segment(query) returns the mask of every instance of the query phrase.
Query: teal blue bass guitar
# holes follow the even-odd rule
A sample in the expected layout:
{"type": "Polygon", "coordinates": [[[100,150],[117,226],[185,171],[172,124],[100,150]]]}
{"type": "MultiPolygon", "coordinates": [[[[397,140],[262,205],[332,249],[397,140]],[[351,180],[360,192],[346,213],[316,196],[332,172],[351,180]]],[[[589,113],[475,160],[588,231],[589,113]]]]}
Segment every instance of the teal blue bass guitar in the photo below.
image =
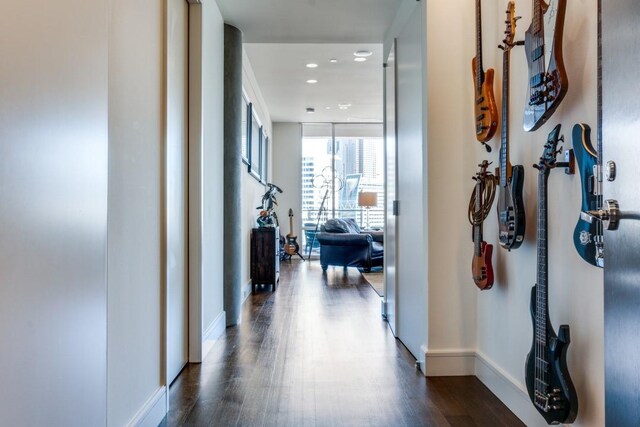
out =
{"type": "Polygon", "coordinates": [[[602,190],[601,163],[599,159],[598,152],[591,143],[591,130],[588,125],[580,123],[574,126],[572,134],[573,147],[581,179],[582,196],[581,213],[575,228],[573,236],[574,245],[579,255],[587,262],[595,266],[603,267],[604,261],[602,250],[603,231],[601,222],[597,220],[590,220],[583,212],[599,210],[602,206],[602,190]]]}

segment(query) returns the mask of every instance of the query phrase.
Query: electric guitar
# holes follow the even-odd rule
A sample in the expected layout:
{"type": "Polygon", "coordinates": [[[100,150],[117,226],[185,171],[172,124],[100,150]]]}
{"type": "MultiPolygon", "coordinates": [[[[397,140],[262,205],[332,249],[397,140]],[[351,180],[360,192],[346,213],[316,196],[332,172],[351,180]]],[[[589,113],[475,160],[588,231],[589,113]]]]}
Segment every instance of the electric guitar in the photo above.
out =
{"type": "Polygon", "coordinates": [[[563,34],[567,0],[551,0],[546,3],[542,0],[533,0],[533,16],[531,24],[525,35],[525,49],[529,73],[527,101],[524,112],[524,131],[533,131],[542,126],[555,111],[563,99],[568,89],[568,80],[564,65],[562,52],[563,34]]]}
{"type": "Polygon", "coordinates": [[[522,194],[524,179],[524,168],[520,165],[512,166],[509,159],[509,90],[510,50],[519,43],[514,42],[516,22],[519,18],[515,16],[515,3],[510,1],[506,12],[507,16],[504,44],[500,47],[503,51],[503,88],[502,111],[502,127],[500,157],[500,173],[499,196],[497,206],[499,237],[499,242],[502,247],[509,250],[518,248],[524,240],[526,221],[522,194]]]}
{"type": "Polygon", "coordinates": [[[575,247],[579,255],[586,261],[595,266],[603,267],[604,263],[602,242],[603,238],[602,223],[598,220],[594,220],[585,213],[589,211],[596,211],[602,208],[602,175],[600,150],[595,150],[591,142],[591,128],[585,124],[576,124],[573,129],[573,147],[581,177],[582,195],[581,214],[574,230],[573,239],[575,247]]]}
{"type": "Polygon", "coordinates": [[[476,182],[471,198],[469,208],[469,220],[473,227],[473,231],[474,253],[472,261],[472,276],[475,284],[481,290],[486,290],[492,288],[494,281],[494,274],[492,264],[492,259],[493,245],[489,244],[483,240],[483,222],[492,204],[495,186],[495,177],[487,171],[489,164],[486,160],[479,165],[480,169],[474,178],[476,182]]]}
{"type": "Polygon", "coordinates": [[[498,113],[495,101],[493,89],[494,77],[494,70],[490,68],[485,72],[483,68],[482,57],[482,37],[481,14],[481,0],[476,0],[476,55],[472,62],[472,68],[475,88],[474,107],[476,134],[477,140],[485,145],[487,151],[491,151],[490,147],[486,144],[494,135],[497,129],[498,117],[498,113]]]}
{"type": "Polygon", "coordinates": [[[294,215],[292,209],[289,209],[289,218],[290,232],[286,236],[286,241],[284,246],[284,250],[286,254],[290,259],[292,255],[297,255],[304,260],[303,256],[299,252],[300,248],[297,242],[297,236],[293,236],[293,217],[294,215]]]}
{"type": "Polygon", "coordinates": [[[562,150],[557,150],[560,128],[558,124],[549,135],[543,154],[538,165],[533,166],[538,169],[538,217],[537,282],[531,292],[531,312],[533,323],[533,342],[525,364],[525,381],[529,396],[536,409],[549,424],[571,423],[575,420],[578,409],[577,395],[567,367],[566,357],[570,338],[570,330],[568,325],[561,325],[556,336],[550,321],[548,305],[548,289],[547,204],[547,185],[549,173],[556,165],[556,156],[562,150]]]}

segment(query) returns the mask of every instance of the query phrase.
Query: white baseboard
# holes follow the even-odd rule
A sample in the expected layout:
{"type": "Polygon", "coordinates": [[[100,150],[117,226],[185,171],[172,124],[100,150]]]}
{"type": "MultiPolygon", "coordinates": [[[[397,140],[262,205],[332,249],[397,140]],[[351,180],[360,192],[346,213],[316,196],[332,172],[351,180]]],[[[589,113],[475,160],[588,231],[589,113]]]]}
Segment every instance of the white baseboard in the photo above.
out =
{"type": "MultiPolygon", "coordinates": [[[[545,427],[547,425],[543,418],[537,413],[530,400],[525,388],[522,384],[493,362],[485,355],[476,351],[475,376],[482,382],[524,423],[529,427],[545,427]]],[[[523,361],[523,371],[524,369],[524,359],[523,361]]]]}
{"type": "Polygon", "coordinates": [[[130,421],[127,425],[129,427],[157,427],[164,418],[167,412],[166,386],[162,386],[148,399],[142,407],[130,421]]]}
{"type": "Polygon", "coordinates": [[[222,311],[206,329],[203,334],[202,341],[202,361],[204,359],[211,349],[217,340],[221,337],[225,330],[226,326],[226,312],[222,311]]]}
{"type": "Polygon", "coordinates": [[[242,305],[243,305],[252,292],[252,282],[250,278],[242,287],[242,305]]]}
{"type": "Polygon", "coordinates": [[[475,375],[475,361],[476,353],[472,350],[425,350],[425,368],[423,371],[426,376],[460,376],[475,375]]]}

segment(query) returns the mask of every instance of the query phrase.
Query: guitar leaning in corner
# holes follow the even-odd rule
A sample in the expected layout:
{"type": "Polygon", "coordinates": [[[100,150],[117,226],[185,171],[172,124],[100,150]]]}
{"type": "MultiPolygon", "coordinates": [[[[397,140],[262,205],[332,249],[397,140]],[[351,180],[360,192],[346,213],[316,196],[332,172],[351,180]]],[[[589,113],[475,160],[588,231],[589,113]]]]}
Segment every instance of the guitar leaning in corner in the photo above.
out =
{"type": "Polygon", "coordinates": [[[304,259],[299,252],[300,247],[297,241],[297,236],[293,236],[293,213],[292,209],[289,209],[289,218],[290,232],[286,236],[286,241],[284,247],[285,254],[288,255],[289,259],[294,255],[298,255],[304,262],[304,259]]]}
{"type": "Polygon", "coordinates": [[[524,114],[524,131],[534,131],[544,124],[555,111],[563,99],[568,89],[568,80],[564,65],[562,51],[564,22],[567,0],[550,0],[547,4],[543,0],[533,0],[533,16],[531,24],[525,35],[525,50],[529,69],[528,89],[524,114]]]}
{"type": "Polygon", "coordinates": [[[479,165],[480,169],[473,179],[476,181],[471,197],[468,210],[469,220],[473,227],[474,255],[472,261],[472,276],[475,284],[481,290],[486,290],[492,288],[494,281],[494,276],[492,264],[492,258],[493,246],[484,241],[482,235],[483,223],[487,216],[491,208],[495,194],[495,177],[486,170],[490,163],[485,160],[479,165]]]}
{"type": "Polygon", "coordinates": [[[490,68],[485,72],[483,68],[482,57],[482,37],[481,14],[481,0],[476,0],[476,56],[472,61],[472,67],[475,87],[474,106],[476,137],[478,141],[484,144],[488,152],[491,148],[486,144],[494,135],[497,129],[498,117],[498,113],[493,92],[494,70],[490,68]]]}
{"type": "Polygon", "coordinates": [[[526,221],[522,194],[524,179],[524,168],[520,165],[512,166],[509,159],[509,90],[510,56],[511,49],[518,43],[514,42],[516,22],[520,17],[515,17],[515,3],[511,0],[508,4],[504,44],[500,47],[503,51],[503,72],[502,127],[500,157],[500,173],[499,196],[497,206],[499,237],[499,242],[502,247],[508,250],[519,248],[524,240],[526,221]]]}
{"type": "Polygon", "coordinates": [[[560,128],[558,124],[549,135],[543,154],[538,165],[534,165],[538,170],[538,225],[537,282],[531,292],[531,311],[533,323],[533,342],[525,364],[525,381],[529,396],[535,407],[548,424],[572,423],[577,416],[578,406],[577,395],[568,370],[566,359],[567,351],[570,341],[569,325],[561,325],[557,337],[551,325],[548,306],[548,274],[547,219],[547,185],[549,173],[556,165],[556,156],[562,150],[557,150],[560,128]]]}

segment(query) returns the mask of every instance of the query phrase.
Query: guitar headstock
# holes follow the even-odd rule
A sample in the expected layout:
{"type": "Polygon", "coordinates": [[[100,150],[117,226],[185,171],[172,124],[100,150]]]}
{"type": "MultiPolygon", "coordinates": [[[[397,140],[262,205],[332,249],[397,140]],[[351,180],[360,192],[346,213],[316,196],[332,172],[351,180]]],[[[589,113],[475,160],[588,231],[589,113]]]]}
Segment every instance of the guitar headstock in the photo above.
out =
{"type": "Polygon", "coordinates": [[[505,33],[505,37],[503,40],[504,44],[499,46],[500,49],[507,51],[514,47],[517,43],[515,41],[516,23],[521,17],[515,15],[515,5],[514,1],[509,1],[506,12],[506,18],[505,22],[506,26],[505,33]]]}
{"type": "Polygon", "coordinates": [[[564,137],[559,135],[561,126],[559,123],[549,134],[544,147],[543,153],[538,164],[533,166],[542,173],[548,174],[550,170],[556,167],[557,163],[557,155],[563,150],[557,148],[559,141],[564,141],[564,137]]]}
{"type": "Polygon", "coordinates": [[[293,217],[294,215],[292,210],[290,207],[288,215],[289,217],[293,217]]]}
{"type": "Polygon", "coordinates": [[[487,160],[483,160],[478,166],[479,167],[479,171],[478,171],[473,179],[476,180],[480,179],[484,179],[487,175],[487,170],[489,166],[490,166],[492,162],[488,162],[487,160]]]}

